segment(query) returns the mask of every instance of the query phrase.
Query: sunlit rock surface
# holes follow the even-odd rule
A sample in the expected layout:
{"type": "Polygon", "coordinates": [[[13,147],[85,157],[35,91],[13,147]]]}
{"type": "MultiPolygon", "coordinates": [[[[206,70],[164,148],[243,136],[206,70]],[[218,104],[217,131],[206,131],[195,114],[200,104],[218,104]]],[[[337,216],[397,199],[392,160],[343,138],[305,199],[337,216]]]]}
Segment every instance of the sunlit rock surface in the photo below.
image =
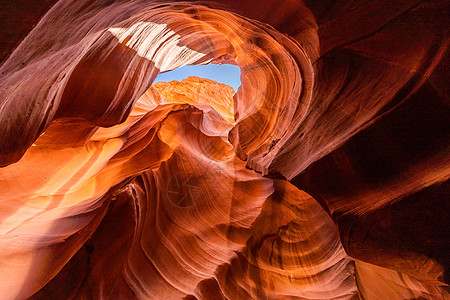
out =
{"type": "Polygon", "coordinates": [[[2,42],[4,59],[0,68],[0,299],[282,299],[449,299],[449,161],[448,18],[446,12],[449,3],[439,1],[365,2],[335,1],[68,1],[48,2],[33,11],[25,0],[18,8],[2,7],[8,20],[24,20],[17,29],[7,30],[17,41],[2,42]],[[187,64],[230,63],[240,66],[242,87],[235,93],[231,87],[193,76],[182,81],[151,84],[158,74],[187,64]]]}
{"type": "Polygon", "coordinates": [[[208,79],[204,79],[192,76],[183,80],[181,85],[178,81],[164,82],[159,82],[155,84],[142,96],[142,100],[152,101],[156,105],[167,103],[180,103],[203,104],[209,104],[223,117],[230,123],[234,123],[234,116],[233,97],[235,93],[233,88],[224,84],[218,83],[208,79]],[[147,95],[149,93],[152,95],[147,95]]]}

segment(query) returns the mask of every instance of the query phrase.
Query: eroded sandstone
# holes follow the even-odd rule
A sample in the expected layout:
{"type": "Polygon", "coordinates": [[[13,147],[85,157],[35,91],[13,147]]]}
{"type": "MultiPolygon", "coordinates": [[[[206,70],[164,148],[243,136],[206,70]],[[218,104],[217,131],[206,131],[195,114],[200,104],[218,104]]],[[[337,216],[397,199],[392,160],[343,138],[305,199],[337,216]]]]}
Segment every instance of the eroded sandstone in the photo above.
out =
{"type": "MultiPolygon", "coordinates": [[[[449,164],[448,45],[446,2],[404,2],[292,1],[82,1],[59,0],[19,44],[6,46],[15,51],[0,65],[0,294],[2,299],[120,298],[193,299],[376,299],[448,299],[449,238],[448,193],[449,164]],[[193,76],[181,82],[151,84],[158,74],[189,64],[212,63],[233,63],[240,67],[242,85],[236,93],[230,87],[193,76]]],[[[38,19],[42,11],[36,10],[29,20],[38,19]]]]}

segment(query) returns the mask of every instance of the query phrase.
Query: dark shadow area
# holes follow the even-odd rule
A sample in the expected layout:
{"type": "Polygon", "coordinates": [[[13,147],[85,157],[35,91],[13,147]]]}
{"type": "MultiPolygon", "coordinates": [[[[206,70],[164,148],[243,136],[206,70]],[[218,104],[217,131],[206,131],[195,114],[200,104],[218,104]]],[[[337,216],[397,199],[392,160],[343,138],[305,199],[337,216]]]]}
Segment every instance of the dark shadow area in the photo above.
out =
{"type": "MultiPolygon", "coordinates": [[[[354,136],[338,149],[317,161],[290,182],[311,194],[330,213],[329,207],[342,199],[357,199],[366,195],[381,187],[388,191],[400,182],[408,182],[433,168],[443,170],[445,153],[448,149],[450,111],[447,103],[429,83],[425,83],[416,94],[381,118],[376,123],[354,136]]],[[[416,266],[409,260],[413,254],[423,258],[423,262],[428,258],[438,261],[446,270],[442,278],[435,278],[444,282],[449,283],[448,271],[450,266],[448,255],[450,251],[448,242],[450,238],[442,229],[450,227],[449,219],[449,186],[447,181],[430,185],[410,194],[405,195],[400,199],[392,198],[386,206],[359,216],[353,213],[345,215],[335,213],[331,214],[339,229],[342,243],[349,255],[366,262],[405,272],[419,279],[434,274],[430,267],[430,260],[426,266],[416,266]]]]}
{"type": "Polygon", "coordinates": [[[28,0],[0,0],[0,7],[0,67],[13,51],[28,34],[53,5],[58,1],[56,0],[42,0],[38,1],[28,0]]]}

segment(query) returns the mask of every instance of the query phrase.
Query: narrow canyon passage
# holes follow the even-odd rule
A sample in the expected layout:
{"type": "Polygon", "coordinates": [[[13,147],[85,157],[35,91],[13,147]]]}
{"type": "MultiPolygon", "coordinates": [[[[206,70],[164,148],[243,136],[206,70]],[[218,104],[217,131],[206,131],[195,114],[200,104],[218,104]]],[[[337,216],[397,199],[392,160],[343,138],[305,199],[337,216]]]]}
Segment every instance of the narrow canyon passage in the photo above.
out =
{"type": "Polygon", "coordinates": [[[0,299],[449,299],[449,293],[449,215],[448,199],[450,116],[448,96],[448,23],[443,2],[335,1],[151,1],[61,0],[32,11],[25,0],[15,9],[9,6],[10,22],[28,12],[16,29],[5,31],[18,37],[3,45],[0,90],[0,299]],[[157,76],[194,65],[208,66],[221,64],[234,66],[240,70],[240,85],[234,87],[195,75],[179,81],[160,81],[157,76]]]}
{"type": "MultiPolygon", "coordinates": [[[[352,275],[353,265],[340,244],[338,233],[331,219],[315,200],[284,180],[272,180],[245,168],[245,162],[236,157],[233,148],[226,137],[234,122],[231,112],[234,92],[230,87],[205,79],[190,77],[180,82],[156,83],[140,98],[125,123],[106,129],[98,130],[90,140],[110,139],[115,133],[136,135],[139,131],[146,141],[145,149],[122,145],[123,153],[110,160],[117,166],[125,157],[128,171],[130,164],[139,169],[139,175],[126,178],[116,185],[109,199],[104,199],[109,208],[98,228],[92,236],[53,280],[34,296],[38,299],[56,295],[60,297],[100,298],[105,297],[146,298],[150,296],[181,298],[187,295],[208,298],[223,294],[228,298],[263,298],[287,295],[352,295],[356,288],[352,275]],[[332,274],[341,280],[340,289],[330,289],[326,281],[336,267],[342,274],[332,274]],[[144,164],[149,162],[149,157],[160,157],[148,171],[144,164]],[[73,283],[75,291],[64,288],[67,281],[73,283]],[[128,287],[131,282],[143,288],[138,290],[128,287]],[[103,270],[109,270],[111,276],[104,278],[103,270]],[[302,265],[304,258],[315,266],[302,265]],[[307,291],[297,288],[308,283],[307,291]],[[139,153],[133,157],[130,151],[138,149],[139,153]],[[316,236],[320,230],[326,230],[327,234],[316,236]],[[206,98],[209,103],[197,103],[206,98]],[[128,254],[117,257],[118,252],[128,254]],[[297,256],[305,252],[305,257],[297,256]]],[[[106,168],[104,177],[115,173],[110,169],[106,168]]]]}

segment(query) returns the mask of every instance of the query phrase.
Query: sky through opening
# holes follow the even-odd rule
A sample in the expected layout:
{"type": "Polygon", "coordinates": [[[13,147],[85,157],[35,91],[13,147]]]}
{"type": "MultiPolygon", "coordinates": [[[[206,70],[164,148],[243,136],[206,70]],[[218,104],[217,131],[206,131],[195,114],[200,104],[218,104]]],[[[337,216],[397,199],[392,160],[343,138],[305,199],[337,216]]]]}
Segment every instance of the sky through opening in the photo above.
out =
{"type": "Polygon", "coordinates": [[[240,71],[239,67],[233,65],[227,64],[209,64],[207,65],[187,65],[174,70],[159,74],[153,83],[160,82],[168,82],[174,80],[180,81],[190,76],[196,76],[202,78],[210,79],[215,81],[221,83],[231,86],[236,92],[241,84],[240,79],[240,71]]]}

